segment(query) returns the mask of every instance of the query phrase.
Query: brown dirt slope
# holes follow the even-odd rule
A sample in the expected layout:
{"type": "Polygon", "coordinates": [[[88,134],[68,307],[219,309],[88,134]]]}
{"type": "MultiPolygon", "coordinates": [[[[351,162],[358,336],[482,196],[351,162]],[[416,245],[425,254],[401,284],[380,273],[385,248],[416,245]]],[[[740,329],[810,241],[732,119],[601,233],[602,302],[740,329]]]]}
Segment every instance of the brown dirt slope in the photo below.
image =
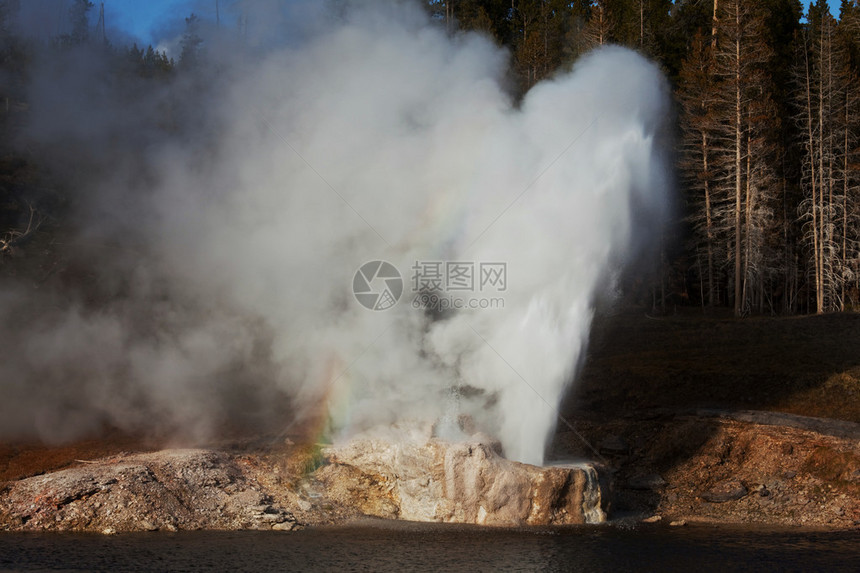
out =
{"type": "Polygon", "coordinates": [[[581,410],[604,415],[634,414],[646,410],[665,408],[673,410],[706,407],[767,410],[860,422],[860,313],[848,313],[798,317],[760,317],[737,319],[726,315],[703,316],[700,311],[687,311],[678,315],[652,318],[640,308],[595,320],[588,356],[578,382],[563,411],[581,410]]]}
{"type": "Polygon", "coordinates": [[[729,316],[704,316],[697,312],[655,318],[638,309],[595,320],[592,342],[579,382],[561,409],[574,424],[581,437],[561,427],[552,448],[554,457],[595,457],[595,449],[614,472],[616,513],[655,514],[668,520],[860,527],[860,326],[860,315],[847,313],[808,317],[735,319],[729,316]]]}

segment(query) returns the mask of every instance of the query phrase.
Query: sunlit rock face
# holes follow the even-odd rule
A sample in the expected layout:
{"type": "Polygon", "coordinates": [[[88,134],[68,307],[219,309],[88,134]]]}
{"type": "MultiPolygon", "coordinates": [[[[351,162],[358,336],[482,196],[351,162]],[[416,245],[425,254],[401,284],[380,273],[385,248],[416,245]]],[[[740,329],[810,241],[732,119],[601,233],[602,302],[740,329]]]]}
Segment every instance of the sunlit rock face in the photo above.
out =
{"type": "Polygon", "coordinates": [[[142,531],[213,530],[236,530],[243,529],[289,531],[300,526],[292,510],[300,507],[294,493],[270,486],[260,470],[259,458],[201,449],[175,449],[147,453],[125,454],[89,461],[83,465],[7,483],[0,490],[0,530],[59,531],[80,531],[110,533],[142,531]]]}
{"type": "Polygon", "coordinates": [[[430,427],[423,430],[413,428],[392,430],[392,435],[380,434],[358,436],[347,444],[326,449],[324,453],[329,463],[318,470],[316,477],[326,485],[327,495],[341,503],[352,505],[369,515],[415,521],[466,523],[501,526],[599,523],[605,520],[597,468],[588,464],[542,467],[510,461],[499,455],[499,446],[486,436],[477,433],[464,441],[452,442],[433,437],[430,427]]]}
{"type": "Polygon", "coordinates": [[[505,460],[497,443],[479,434],[454,442],[435,437],[428,427],[387,428],[384,434],[363,435],[346,444],[328,448],[309,466],[305,448],[219,451],[200,449],[165,450],[145,453],[128,453],[82,462],[78,466],[9,482],[0,487],[0,530],[56,530],[112,533],[134,531],[217,529],[291,530],[306,525],[322,525],[349,522],[364,515],[416,521],[466,523],[502,526],[596,523],[604,520],[603,498],[594,466],[541,467],[505,460]]]}

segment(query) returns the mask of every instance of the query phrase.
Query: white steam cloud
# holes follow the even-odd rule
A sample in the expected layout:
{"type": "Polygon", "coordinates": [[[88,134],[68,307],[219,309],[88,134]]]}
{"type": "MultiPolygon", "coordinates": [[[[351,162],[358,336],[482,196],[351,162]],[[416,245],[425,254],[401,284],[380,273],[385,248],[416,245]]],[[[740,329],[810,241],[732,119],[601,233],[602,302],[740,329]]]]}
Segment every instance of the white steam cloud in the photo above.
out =
{"type": "Polygon", "coordinates": [[[596,297],[616,271],[659,229],[667,210],[669,185],[666,156],[667,88],[657,68],[633,52],[608,47],[583,58],[571,72],[535,86],[517,106],[503,88],[509,56],[480,35],[449,36],[410,4],[374,5],[323,13],[327,22],[309,22],[301,39],[236,56],[236,43],[221,49],[215,89],[196,92],[193,85],[177,85],[163,101],[138,101],[133,95],[91,94],[92,64],[68,74],[63,102],[52,101],[58,70],[34,79],[34,122],[28,135],[76,163],[86,186],[84,230],[69,249],[79,259],[98,261],[98,296],[62,292],[36,295],[20,287],[6,287],[0,300],[6,349],[1,368],[0,435],[37,434],[46,439],[72,438],[106,423],[133,431],[154,427],[195,437],[209,436],[230,419],[258,416],[280,428],[324,413],[339,436],[404,419],[444,420],[439,431],[456,432],[453,416],[467,413],[478,428],[499,438],[509,458],[539,464],[557,419],[557,408],[586,344],[596,297]],[[455,293],[467,299],[502,298],[504,307],[435,313],[413,309],[412,266],[431,261],[475,263],[475,292],[455,293]],[[369,311],[356,301],[351,290],[356,269],[372,259],[390,261],[404,276],[404,296],[386,311],[369,311]],[[146,127],[172,98],[187,98],[177,133],[146,127]],[[507,289],[479,291],[479,264],[505,263],[507,289]],[[89,150],[84,168],[70,149],[77,140],[89,150]]]}

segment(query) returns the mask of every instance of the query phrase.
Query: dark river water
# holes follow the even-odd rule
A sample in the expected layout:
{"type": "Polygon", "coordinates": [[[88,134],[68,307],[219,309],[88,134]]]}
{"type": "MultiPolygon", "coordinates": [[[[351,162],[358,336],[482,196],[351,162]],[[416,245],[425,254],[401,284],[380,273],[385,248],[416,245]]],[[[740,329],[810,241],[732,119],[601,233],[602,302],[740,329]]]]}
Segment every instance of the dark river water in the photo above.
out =
{"type": "Polygon", "coordinates": [[[490,529],[455,525],[370,523],[359,526],[312,529],[295,532],[197,532],[130,534],[111,536],[80,534],[0,534],[0,571],[395,571],[399,572],[420,571],[724,571],[728,570],[837,571],[860,571],[860,533],[783,530],[756,530],[705,526],[667,527],[658,525],[629,527],[611,526],[541,529],[490,529]]]}

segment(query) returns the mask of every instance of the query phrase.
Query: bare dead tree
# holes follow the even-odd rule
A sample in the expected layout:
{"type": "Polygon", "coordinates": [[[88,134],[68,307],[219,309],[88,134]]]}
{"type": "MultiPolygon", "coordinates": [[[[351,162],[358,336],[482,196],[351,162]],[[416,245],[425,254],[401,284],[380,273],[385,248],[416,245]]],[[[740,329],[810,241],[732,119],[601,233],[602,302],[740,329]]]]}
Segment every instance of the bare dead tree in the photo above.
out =
{"type": "Polygon", "coordinates": [[[743,315],[761,304],[761,295],[756,303],[752,293],[762,292],[765,261],[765,237],[770,233],[773,222],[771,207],[774,190],[773,166],[776,162],[771,125],[778,119],[771,95],[773,89],[766,69],[773,54],[764,37],[763,6],[749,0],[723,0],[714,23],[717,32],[713,60],[714,75],[718,82],[713,105],[715,116],[712,191],[715,201],[713,216],[720,221],[717,226],[729,229],[726,235],[726,263],[731,276],[734,310],[736,315],[743,315]]]}
{"type": "Polygon", "coordinates": [[[716,267],[717,232],[712,194],[713,178],[712,166],[713,140],[718,130],[717,118],[713,111],[716,86],[713,75],[713,57],[711,45],[699,33],[693,39],[689,53],[681,68],[678,94],[682,109],[681,119],[682,135],[680,143],[680,167],[691,193],[692,207],[689,220],[695,231],[696,244],[704,244],[705,266],[703,271],[697,255],[697,265],[700,269],[700,279],[704,282],[702,274],[707,274],[707,305],[714,306],[717,302],[716,267]]]}
{"type": "Polygon", "coordinates": [[[846,49],[838,42],[836,20],[825,10],[799,41],[799,51],[795,100],[799,110],[797,121],[803,132],[802,188],[805,196],[798,209],[805,246],[811,263],[809,267],[815,296],[815,309],[817,313],[841,310],[845,307],[846,283],[854,279],[856,273],[857,239],[855,176],[852,167],[853,146],[856,140],[857,81],[848,64],[846,49]]]}
{"type": "Polygon", "coordinates": [[[605,0],[597,0],[592,4],[589,18],[583,33],[585,49],[589,50],[609,43],[613,27],[612,19],[612,15],[605,0]]]}
{"type": "Polygon", "coordinates": [[[32,236],[40,227],[44,221],[44,216],[40,213],[30,204],[28,204],[29,212],[29,216],[27,224],[24,229],[12,229],[5,231],[0,239],[0,254],[8,254],[16,246],[32,236]]]}

